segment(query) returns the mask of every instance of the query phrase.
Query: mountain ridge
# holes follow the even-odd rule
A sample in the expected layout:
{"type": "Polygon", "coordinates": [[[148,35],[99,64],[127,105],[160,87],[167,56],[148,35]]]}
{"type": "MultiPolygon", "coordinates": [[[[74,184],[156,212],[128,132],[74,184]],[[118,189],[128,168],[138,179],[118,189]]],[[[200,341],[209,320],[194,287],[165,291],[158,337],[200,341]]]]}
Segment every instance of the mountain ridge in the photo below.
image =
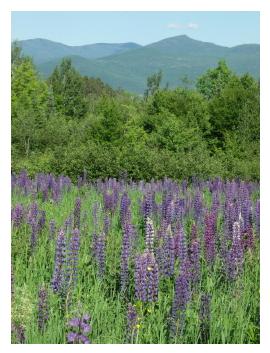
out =
{"type": "Polygon", "coordinates": [[[147,77],[161,69],[163,73],[163,83],[168,83],[170,87],[175,87],[181,85],[181,77],[187,76],[190,80],[194,81],[204,72],[208,69],[215,66],[219,60],[225,59],[232,70],[239,74],[243,74],[247,72],[257,78],[259,77],[259,68],[260,48],[260,44],[241,44],[231,47],[227,47],[208,42],[199,41],[191,38],[186,35],[180,35],[165,39],[143,46],[133,42],[123,43],[98,43],[82,46],[76,46],[75,54],[56,57],[51,57],[50,60],[38,62],[35,58],[37,54],[33,55],[35,64],[40,73],[45,77],[49,75],[57,64],[59,64],[63,57],[70,57],[76,69],[82,74],[88,76],[99,77],[114,88],[122,88],[137,93],[142,93],[145,89],[147,77]],[[98,53],[100,57],[85,57],[84,50],[92,49],[96,51],[97,47],[102,48],[98,53]],[[104,50],[105,47],[110,50],[104,50]],[[76,54],[78,51],[80,55],[76,54]]]}

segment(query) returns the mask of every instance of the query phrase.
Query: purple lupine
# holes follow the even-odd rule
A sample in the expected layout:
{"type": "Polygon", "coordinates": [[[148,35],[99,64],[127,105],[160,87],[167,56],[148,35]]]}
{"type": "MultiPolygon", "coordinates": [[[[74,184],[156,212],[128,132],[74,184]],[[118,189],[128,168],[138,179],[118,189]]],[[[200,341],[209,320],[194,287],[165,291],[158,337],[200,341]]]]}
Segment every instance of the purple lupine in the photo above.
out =
{"type": "MultiPolygon", "coordinates": [[[[160,237],[159,241],[159,245],[157,249],[156,250],[156,255],[160,274],[161,274],[167,277],[173,276],[174,272],[175,256],[176,258],[175,249],[175,239],[172,235],[171,226],[169,225],[165,231],[161,229],[159,233],[159,237],[160,237]]],[[[162,225],[163,229],[166,225],[162,225]]]]}
{"type": "Polygon", "coordinates": [[[45,287],[41,287],[39,290],[38,295],[38,327],[40,331],[44,331],[46,323],[47,323],[49,317],[48,300],[48,293],[46,288],[45,287]]]}
{"type": "Polygon", "coordinates": [[[100,278],[104,278],[103,277],[105,273],[105,255],[106,241],[106,237],[104,232],[103,232],[99,234],[96,239],[95,250],[95,255],[98,267],[98,274],[100,278]]]}
{"type": "Polygon", "coordinates": [[[75,228],[80,229],[80,224],[81,208],[81,202],[80,198],[76,198],[75,202],[74,211],[73,216],[74,214],[74,230],[75,228]]]}
{"type": "Polygon", "coordinates": [[[195,193],[193,208],[194,206],[194,211],[195,221],[198,223],[200,221],[202,214],[202,207],[203,207],[201,191],[199,190],[197,190],[196,195],[195,193]]]}
{"type": "Polygon", "coordinates": [[[113,213],[115,210],[117,206],[118,200],[118,196],[119,198],[118,192],[116,188],[112,189],[114,190],[105,190],[103,193],[103,197],[104,207],[106,211],[113,213]]]}
{"type": "Polygon", "coordinates": [[[127,343],[133,343],[134,336],[135,338],[137,334],[138,316],[136,310],[136,308],[130,303],[128,303],[127,316],[127,343]]]}
{"type": "Polygon", "coordinates": [[[210,311],[211,302],[211,298],[209,294],[202,293],[201,297],[200,308],[200,329],[201,339],[201,343],[208,343],[210,332],[210,315],[211,309],[210,311]]]}
{"type": "Polygon", "coordinates": [[[200,243],[197,234],[197,229],[196,224],[193,224],[192,227],[191,239],[190,252],[190,258],[189,258],[191,265],[191,280],[194,284],[198,282],[200,274],[200,243]]]}
{"type": "Polygon", "coordinates": [[[108,213],[106,212],[105,211],[104,220],[104,232],[106,236],[108,235],[111,221],[108,213]]]}
{"type": "Polygon", "coordinates": [[[120,276],[121,280],[121,291],[125,291],[128,281],[128,267],[130,255],[131,254],[132,240],[133,230],[131,225],[129,224],[125,224],[123,238],[122,243],[121,258],[121,262],[120,266],[121,270],[120,276]]]}
{"type": "Polygon", "coordinates": [[[31,225],[31,236],[30,241],[31,251],[33,251],[36,246],[37,241],[37,237],[39,228],[38,229],[38,224],[34,222],[32,222],[31,225]]]}
{"type": "Polygon", "coordinates": [[[35,202],[31,204],[29,209],[28,216],[28,223],[31,224],[35,222],[35,223],[37,222],[38,212],[39,212],[38,208],[38,204],[35,202]]]}
{"type": "Polygon", "coordinates": [[[206,260],[208,264],[213,264],[215,257],[215,242],[216,222],[215,216],[212,212],[208,214],[206,214],[205,219],[204,241],[205,255],[206,260]]]}
{"type": "Polygon", "coordinates": [[[146,248],[149,252],[153,253],[154,249],[154,230],[153,221],[148,217],[146,218],[145,233],[145,240],[146,248]]]}
{"type": "Polygon", "coordinates": [[[90,344],[90,339],[89,341],[88,335],[91,331],[90,321],[90,317],[87,313],[81,317],[80,318],[76,317],[72,319],[68,322],[68,327],[69,325],[71,331],[67,334],[67,340],[69,344],[90,344]]]}
{"type": "Polygon", "coordinates": [[[246,232],[249,227],[251,223],[251,203],[249,199],[245,199],[242,203],[241,208],[241,212],[243,219],[243,232],[246,232]]]}
{"type": "Polygon", "coordinates": [[[158,294],[158,268],[157,263],[153,254],[146,251],[141,255],[137,256],[135,263],[135,290],[136,298],[144,302],[152,302],[157,300],[158,294]]]}
{"type": "Polygon", "coordinates": [[[187,274],[183,270],[176,279],[175,284],[175,289],[173,302],[172,306],[171,317],[171,336],[176,336],[182,333],[184,328],[185,316],[186,308],[191,296],[190,285],[187,274]]]}
{"type": "Polygon", "coordinates": [[[60,198],[61,189],[60,188],[60,182],[54,181],[52,185],[51,191],[52,195],[52,198],[54,202],[58,202],[60,198]]]}
{"type": "Polygon", "coordinates": [[[57,240],[55,254],[55,267],[53,276],[51,284],[54,292],[58,292],[58,293],[62,292],[65,278],[64,277],[64,271],[66,252],[66,240],[64,230],[60,229],[57,240]]]}
{"type": "Polygon", "coordinates": [[[128,196],[127,192],[124,192],[121,199],[120,206],[120,220],[122,227],[123,227],[128,217],[128,220],[130,220],[129,217],[130,216],[129,211],[129,207],[131,203],[131,202],[128,196]]]}
{"type": "Polygon", "coordinates": [[[254,238],[253,229],[251,225],[250,225],[247,230],[245,235],[244,244],[245,249],[252,249],[254,246],[254,238]]]}
{"type": "Polygon", "coordinates": [[[17,204],[13,209],[12,207],[11,215],[11,219],[15,227],[19,227],[22,223],[24,216],[24,210],[22,205],[21,204],[17,204]]]}
{"type": "Polygon", "coordinates": [[[175,237],[175,255],[180,261],[180,267],[184,263],[187,257],[187,248],[186,239],[185,235],[184,230],[181,224],[178,224],[176,228],[175,237]]]}
{"type": "Polygon", "coordinates": [[[143,215],[145,221],[147,218],[152,216],[152,195],[150,191],[144,195],[144,197],[142,206],[143,208],[143,215]]]}
{"type": "Polygon", "coordinates": [[[241,231],[239,222],[235,222],[233,226],[233,240],[232,245],[228,252],[227,253],[227,274],[230,280],[231,279],[235,279],[240,272],[241,272],[243,263],[243,243],[241,237],[241,231]]]}
{"type": "Polygon", "coordinates": [[[255,219],[256,224],[257,236],[260,237],[260,200],[257,200],[256,204],[255,219]]]}
{"type": "Polygon", "coordinates": [[[40,210],[39,213],[40,216],[39,217],[37,226],[38,230],[39,231],[40,231],[44,228],[46,221],[46,212],[44,210],[40,210]]]}
{"type": "Polygon", "coordinates": [[[72,287],[76,282],[77,281],[78,271],[79,247],[80,249],[80,232],[77,228],[72,232],[72,236],[69,243],[69,250],[66,263],[67,266],[66,271],[66,284],[68,288],[72,287]]]}
{"type": "Polygon", "coordinates": [[[51,240],[55,238],[56,226],[56,224],[54,220],[51,220],[49,223],[49,225],[50,237],[49,237],[51,240]]]}

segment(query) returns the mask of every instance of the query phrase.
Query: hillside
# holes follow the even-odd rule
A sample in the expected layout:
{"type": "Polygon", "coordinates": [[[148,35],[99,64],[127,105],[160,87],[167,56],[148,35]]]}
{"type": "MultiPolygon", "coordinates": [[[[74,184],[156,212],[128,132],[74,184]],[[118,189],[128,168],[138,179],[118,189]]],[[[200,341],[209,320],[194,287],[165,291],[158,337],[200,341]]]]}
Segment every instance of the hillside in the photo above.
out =
{"type": "MultiPolygon", "coordinates": [[[[117,46],[116,44],[108,45],[110,49],[115,49],[112,55],[104,55],[105,51],[108,54],[109,50],[105,50],[105,46],[99,48],[98,44],[80,47],[74,47],[78,51],[64,55],[70,57],[74,65],[82,75],[98,77],[115,88],[120,87],[132,92],[143,93],[146,83],[146,78],[161,69],[163,73],[163,85],[168,84],[171,88],[181,85],[183,76],[187,76],[189,80],[195,81],[200,75],[208,69],[214,67],[220,59],[225,59],[231,69],[238,74],[242,74],[248,72],[256,78],[260,77],[259,76],[260,46],[256,44],[246,44],[230,48],[192,39],[185,35],[181,35],[156,42],[143,47],[132,43],[128,43],[117,46]],[[95,57],[86,56],[88,46],[95,50],[96,56],[99,52],[99,58],[95,57]],[[118,52],[115,51],[117,47],[118,52]]],[[[57,56],[59,52],[56,50],[52,52],[48,49],[47,58],[49,55],[54,56],[51,60],[40,62],[41,52],[34,52],[30,53],[25,45],[24,52],[33,57],[38,69],[43,76],[48,76],[53,70],[56,65],[61,61],[62,57],[57,56]]]]}
{"type": "Polygon", "coordinates": [[[70,46],[45,39],[37,39],[23,40],[18,42],[22,49],[23,54],[28,55],[32,57],[35,64],[41,64],[55,59],[60,60],[64,57],[71,56],[80,56],[87,59],[94,59],[124,52],[128,50],[134,49],[140,47],[140,45],[135,43],[100,43],[78,46],[70,46]]]}

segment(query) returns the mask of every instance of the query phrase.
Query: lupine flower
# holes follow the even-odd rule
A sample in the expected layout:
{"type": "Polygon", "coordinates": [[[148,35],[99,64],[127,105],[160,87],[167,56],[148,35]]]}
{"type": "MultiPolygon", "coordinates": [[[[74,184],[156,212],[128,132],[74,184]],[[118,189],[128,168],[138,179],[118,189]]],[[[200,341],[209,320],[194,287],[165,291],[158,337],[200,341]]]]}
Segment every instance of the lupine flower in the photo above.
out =
{"type": "Polygon", "coordinates": [[[121,199],[120,206],[120,220],[122,227],[123,227],[128,217],[128,220],[130,220],[129,218],[130,214],[129,211],[129,207],[131,203],[131,202],[128,196],[127,192],[124,192],[121,199]]]}
{"type": "Polygon", "coordinates": [[[159,269],[159,273],[165,276],[172,276],[174,273],[174,267],[176,255],[175,252],[175,237],[173,237],[171,229],[171,226],[169,225],[164,233],[163,230],[160,234],[159,245],[156,251],[156,255],[159,269]]]}
{"type": "Polygon", "coordinates": [[[128,303],[127,316],[127,342],[129,343],[133,343],[133,338],[136,337],[137,333],[138,325],[138,316],[135,307],[130,303],[128,303]]]}
{"type": "Polygon", "coordinates": [[[210,331],[210,310],[211,298],[209,294],[207,294],[203,293],[201,297],[200,310],[200,324],[201,338],[202,342],[200,343],[208,343],[210,331]]]}
{"type": "Polygon", "coordinates": [[[70,331],[67,335],[67,339],[69,344],[90,344],[90,340],[87,336],[90,332],[91,331],[91,327],[89,323],[90,321],[90,315],[86,314],[79,318],[75,317],[69,321],[68,325],[72,331],[70,331]]]}
{"type": "Polygon", "coordinates": [[[157,300],[158,292],[158,267],[154,255],[147,251],[141,255],[137,256],[135,266],[135,291],[137,299],[146,302],[152,302],[157,300]]]}
{"type": "Polygon", "coordinates": [[[38,220],[38,226],[37,224],[38,230],[39,231],[40,231],[44,228],[46,221],[46,212],[44,210],[40,210],[42,211],[39,211],[40,216],[38,220]]]}
{"type": "Polygon", "coordinates": [[[74,229],[69,245],[69,250],[67,258],[66,281],[68,287],[72,287],[74,285],[77,280],[78,270],[78,260],[80,244],[80,232],[78,229],[74,229]]]}
{"type": "Polygon", "coordinates": [[[66,240],[64,232],[62,229],[60,229],[57,240],[55,254],[55,267],[53,276],[51,284],[54,291],[59,293],[63,290],[64,280],[64,268],[65,264],[66,248],[66,240]]]}
{"type": "Polygon", "coordinates": [[[129,224],[125,224],[123,237],[121,255],[121,265],[120,263],[121,271],[121,275],[120,273],[121,281],[121,289],[123,292],[126,288],[128,281],[128,265],[131,252],[133,231],[132,226],[129,224]]]}
{"type": "Polygon", "coordinates": [[[75,200],[74,213],[74,228],[80,229],[80,223],[81,207],[81,202],[80,198],[78,198],[75,200]]]}
{"type": "Polygon", "coordinates": [[[202,196],[200,190],[197,190],[196,195],[195,193],[194,204],[194,213],[195,219],[197,223],[200,221],[202,214],[202,206],[203,208],[202,200],[202,196]]]}
{"type": "Polygon", "coordinates": [[[259,238],[260,234],[260,200],[257,200],[256,205],[256,214],[255,218],[256,224],[257,234],[259,238]]]}
{"type": "Polygon", "coordinates": [[[146,248],[148,251],[153,253],[154,247],[154,229],[152,220],[148,217],[147,216],[146,221],[145,238],[146,248]]]}
{"type": "Polygon", "coordinates": [[[38,228],[38,224],[34,222],[32,223],[31,224],[31,236],[30,240],[31,250],[33,251],[36,245],[37,241],[38,228]]]}
{"type": "Polygon", "coordinates": [[[254,245],[254,238],[252,226],[250,225],[247,230],[246,232],[246,236],[244,242],[244,247],[247,249],[252,249],[254,245]]]}
{"type": "Polygon", "coordinates": [[[215,257],[215,240],[216,222],[215,215],[211,212],[211,213],[206,215],[205,218],[205,224],[204,241],[205,253],[205,257],[208,263],[209,264],[213,264],[215,257]]]}
{"type": "Polygon", "coordinates": [[[229,279],[235,279],[237,275],[238,275],[242,268],[243,260],[243,243],[242,243],[240,226],[239,222],[235,222],[233,226],[233,240],[232,245],[227,255],[227,272],[229,279]]]}
{"type": "Polygon", "coordinates": [[[55,238],[56,226],[55,221],[53,220],[51,220],[49,224],[50,234],[50,239],[54,239],[55,238]]]}
{"type": "Polygon", "coordinates": [[[94,246],[95,250],[95,255],[98,267],[98,273],[100,278],[102,278],[104,276],[105,270],[105,249],[106,245],[105,241],[106,237],[104,232],[103,232],[97,236],[96,241],[96,245],[94,246]]]}
{"type": "Polygon", "coordinates": [[[105,212],[104,219],[104,231],[105,235],[108,235],[110,226],[110,219],[109,215],[105,212]]]}
{"type": "Polygon", "coordinates": [[[48,294],[46,288],[43,287],[39,289],[38,296],[39,301],[38,302],[38,327],[40,331],[43,331],[48,320],[48,294]]]}
{"type": "Polygon", "coordinates": [[[185,316],[186,307],[191,295],[190,289],[190,285],[189,283],[187,274],[183,271],[176,279],[175,284],[175,289],[174,298],[172,306],[171,317],[171,336],[174,336],[180,333],[181,334],[184,328],[185,316]]]}
{"type": "Polygon", "coordinates": [[[151,192],[147,192],[144,196],[143,205],[142,203],[143,211],[143,215],[145,221],[147,218],[152,216],[152,197],[151,192]]]}
{"type": "Polygon", "coordinates": [[[11,218],[12,222],[15,227],[19,227],[21,224],[23,220],[24,214],[24,210],[22,205],[21,204],[17,204],[13,209],[12,207],[11,218]]]}
{"type": "Polygon", "coordinates": [[[180,267],[184,263],[187,257],[187,250],[186,239],[185,235],[184,230],[181,224],[178,224],[176,229],[175,240],[175,254],[176,258],[179,258],[180,262],[180,267]]]}
{"type": "Polygon", "coordinates": [[[190,255],[189,259],[191,264],[191,277],[192,283],[197,283],[199,279],[200,271],[200,245],[199,240],[197,236],[197,229],[195,224],[193,224],[192,227],[191,241],[190,250],[190,255]]]}

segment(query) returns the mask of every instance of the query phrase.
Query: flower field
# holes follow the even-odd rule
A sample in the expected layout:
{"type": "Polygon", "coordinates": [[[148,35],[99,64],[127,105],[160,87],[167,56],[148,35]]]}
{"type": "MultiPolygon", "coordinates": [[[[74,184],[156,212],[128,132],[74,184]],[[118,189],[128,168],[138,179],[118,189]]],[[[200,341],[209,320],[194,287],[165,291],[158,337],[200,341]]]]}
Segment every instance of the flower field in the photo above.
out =
{"type": "Polygon", "coordinates": [[[260,204],[259,183],[238,180],[224,181],[217,179],[210,180],[174,181],[169,179],[149,182],[110,179],[91,181],[81,177],[75,185],[68,177],[39,174],[31,180],[25,171],[18,175],[12,175],[12,208],[11,212],[12,230],[11,238],[12,248],[12,343],[90,344],[111,343],[153,344],[178,343],[259,343],[260,329],[259,309],[260,305],[259,286],[260,204]]]}

